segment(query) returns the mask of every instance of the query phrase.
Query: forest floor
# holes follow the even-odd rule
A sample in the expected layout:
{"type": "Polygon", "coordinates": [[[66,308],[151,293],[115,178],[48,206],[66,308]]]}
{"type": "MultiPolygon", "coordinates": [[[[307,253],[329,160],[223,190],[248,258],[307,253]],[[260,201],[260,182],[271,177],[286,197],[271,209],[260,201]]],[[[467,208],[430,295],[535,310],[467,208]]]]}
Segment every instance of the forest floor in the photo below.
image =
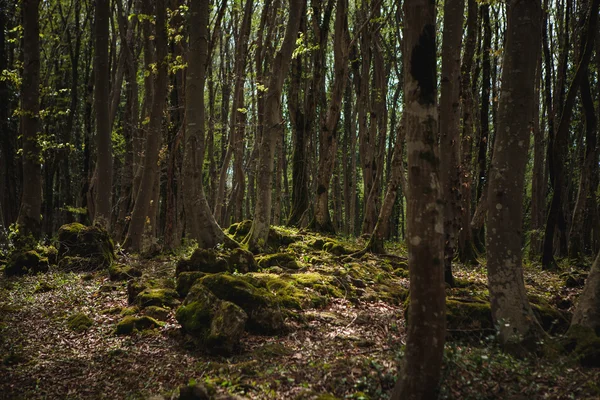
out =
{"type": "MultiPolygon", "coordinates": [[[[231,393],[250,399],[387,399],[396,379],[405,341],[404,309],[408,285],[404,250],[398,246],[389,246],[390,256],[365,255],[353,262],[348,257],[294,244],[282,249],[296,255],[299,266],[297,274],[307,274],[313,281],[316,274],[339,290],[322,290],[323,286],[298,285],[308,292],[317,290],[325,300],[317,307],[306,307],[295,311],[287,320],[288,331],[273,337],[244,333],[241,349],[230,357],[209,355],[194,345],[182,331],[172,309],[163,326],[124,336],[115,335],[115,326],[122,317],[118,311],[128,309],[127,283],[112,283],[106,271],[71,273],[51,269],[49,273],[15,278],[0,277],[0,399],[143,399],[158,395],[168,398],[173,390],[190,382],[201,382],[216,393],[231,393]],[[94,322],[86,331],[78,332],[69,329],[68,318],[78,312],[86,313],[94,322]]],[[[516,358],[501,352],[485,323],[468,313],[451,321],[446,349],[440,399],[600,399],[600,369],[584,368],[567,356],[516,358]]],[[[525,278],[529,293],[533,293],[566,316],[581,288],[578,284],[565,285],[565,274],[542,272],[537,266],[527,265],[525,278]]],[[[483,304],[486,293],[484,265],[469,267],[458,265],[455,270],[458,287],[446,291],[450,298],[483,304]]],[[[120,262],[138,265],[146,275],[174,277],[176,261],[183,255],[138,259],[121,254],[120,262]]],[[[335,238],[349,251],[359,249],[363,243],[335,238]]],[[[315,239],[303,233],[303,241],[315,239]]]]}

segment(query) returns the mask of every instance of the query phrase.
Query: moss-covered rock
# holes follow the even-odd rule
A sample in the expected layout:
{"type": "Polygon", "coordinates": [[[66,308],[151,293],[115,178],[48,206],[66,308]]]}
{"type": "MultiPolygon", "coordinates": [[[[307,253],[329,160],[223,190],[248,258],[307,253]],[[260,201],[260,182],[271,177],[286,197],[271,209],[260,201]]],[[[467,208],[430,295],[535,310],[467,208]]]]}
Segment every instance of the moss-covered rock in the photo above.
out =
{"type": "Polygon", "coordinates": [[[240,242],[247,236],[251,229],[252,224],[252,220],[245,220],[238,223],[233,224],[228,228],[228,233],[232,235],[236,241],[240,242]]]}
{"type": "Polygon", "coordinates": [[[546,331],[554,335],[565,333],[569,328],[571,316],[568,312],[559,310],[555,308],[546,300],[543,297],[529,294],[528,297],[530,304],[538,321],[546,331]]]}
{"type": "Polygon", "coordinates": [[[566,272],[560,274],[560,278],[562,278],[565,283],[565,286],[569,288],[574,288],[583,287],[587,278],[588,274],[584,272],[582,272],[575,270],[570,271],[566,272]]]}
{"type": "Polygon", "coordinates": [[[564,347],[581,365],[588,367],[600,367],[600,338],[593,329],[577,325],[572,325],[567,334],[564,347]]]}
{"type": "Polygon", "coordinates": [[[323,246],[323,250],[324,250],[329,253],[334,255],[339,256],[350,254],[352,253],[352,251],[348,249],[341,244],[333,241],[327,241],[323,246]]]}
{"type": "Polygon", "coordinates": [[[72,315],[68,318],[67,323],[68,328],[74,331],[79,332],[85,331],[93,325],[93,320],[84,313],[77,313],[72,315]]]}
{"type": "Polygon", "coordinates": [[[111,281],[126,281],[137,277],[141,277],[142,273],[139,269],[135,267],[122,264],[114,264],[109,267],[109,276],[111,281]]]}
{"type": "Polygon", "coordinates": [[[162,326],[162,323],[148,316],[135,317],[133,316],[126,316],[117,324],[116,328],[115,333],[119,335],[125,335],[133,333],[135,330],[140,331],[151,329],[162,326]]]}
{"type": "Polygon", "coordinates": [[[229,269],[232,272],[236,271],[240,273],[244,273],[257,271],[258,265],[252,253],[251,252],[241,248],[238,248],[231,251],[227,258],[229,269]]]}
{"type": "Polygon", "coordinates": [[[166,288],[147,288],[137,295],[136,298],[135,303],[143,308],[151,306],[167,307],[171,308],[179,305],[178,295],[176,291],[172,289],[166,288]]]}
{"type": "Polygon", "coordinates": [[[180,297],[184,298],[188,294],[191,287],[195,284],[197,280],[205,276],[206,273],[198,271],[193,271],[189,272],[184,272],[180,273],[177,277],[176,289],[180,297]]]}
{"type": "Polygon", "coordinates": [[[479,334],[489,333],[494,331],[494,326],[492,318],[490,302],[474,298],[463,298],[451,297],[446,299],[447,330],[454,335],[460,335],[464,333],[470,334],[472,333],[479,334]]]}
{"type": "Polygon", "coordinates": [[[159,321],[166,321],[170,312],[170,310],[166,308],[155,306],[150,306],[144,309],[144,314],[155,319],[159,321]]]}
{"type": "Polygon", "coordinates": [[[206,344],[213,352],[229,354],[233,352],[239,345],[241,337],[243,334],[246,322],[248,318],[247,314],[238,306],[228,301],[220,301],[214,309],[210,326],[210,330],[206,339],[206,344]]]}
{"type": "Polygon", "coordinates": [[[129,306],[131,307],[126,307],[122,308],[119,314],[122,316],[129,316],[137,314],[140,310],[139,311],[139,307],[135,306],[129,306]]]}
{"type": "Polygon", "coordinates": [[[177,309],[176,318],[181,325],[184,331],[198,337],[203,338],[210,325],[212,316],[219,300],[208,288],[201,284],[195,284],[190,290],[182,305],[177,309]]]}
{"type": "Polygon", "coordinates": [[[216,249],[196,249],[189,259],[182,259],[177,263],[176,270],[176,276],[183,272],[198,271],[206,273],[214,273],[225,272],[229,270],[228,262],[216,249]]]}
{"type": "Polygon", "coordinates": [[[336,298],[342,298],[344,295],[339,287],[334,284],[337,279],[333,276],[316,273],[298,273],[291,275],[291,278],[295,280],[299,285],[314,290],[322,295],[329,296],[336,298]]]}
{"type": "Polygon", "coordinates": [[[298,270],[299,266],[294,255],[290,253],[276,253],[263,256],[258,261],[258,265],[262,268],[267,268],[277,266],[285,269],[289,269],[298,270]]]}
{"type": "Polygon", "coordinates": [[[249,318],[247,326],[249,330],[261,333],[272,333],[281,329],[284,325],[284,317],[280,312],[276,312],[278,308],[276,297],[263,288],[253,285],[248,277],[231,275],[226,273],[218,274],[208,275],[198,281],[201,284],[205,286],[215,295],[220,299],[231,302],[239,306],[248,314],[249,318]]]}
{"type": "Polygon", "coordinates": [[[47,272],[49,267],[49,263],[47,258],[42,256],[34,250],[30,250],[23,252],[16,252],[12,254],[4,270],[4,274],[8,276],[23,275],[30,273],[36,273],[47,272]]]}
{"type": "Polygon", "coordinates": [[[41,254],[42,256],[47,258],[50,265],[57,265],[58,261],[58,250],[53,246],[43,246],[41,249],[41,254]]]}
{"type": "Polygon", "coordinates": [[[87,226],[77,223],[64,225],[59,229],[58,236],[58,263],[61,268],[77,266],[91,268],[104,268],[110,266],[114,259],[114,245],[107,231],[101,227],[95,226],[87,226]],[[62,263],[63,259],[67,257],[79,257],[88,259],[89,263],[62,263]]]}
{"type": "Polygon", "coordinates": [[[138,295],[139,294],[146,289],[166,288],[174,290],[175,286],[171,280],[167,279],[154,279],[156,278],[147,279],[141,278],[129,280],[127,283],[128,303],[131,304],[135,303],[138,295]]]}

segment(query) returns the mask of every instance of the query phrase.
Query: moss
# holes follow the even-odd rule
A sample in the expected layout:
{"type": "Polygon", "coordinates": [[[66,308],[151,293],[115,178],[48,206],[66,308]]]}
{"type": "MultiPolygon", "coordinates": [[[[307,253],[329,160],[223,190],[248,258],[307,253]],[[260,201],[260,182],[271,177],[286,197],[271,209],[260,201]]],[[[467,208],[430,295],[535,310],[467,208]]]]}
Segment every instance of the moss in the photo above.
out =
{"type": "Polygon", "coordinates": [[[236,229],[232,229],[233,225],[231,226],[228,233],[233,234],[235,240],[239,242],[241,242],[249,233],[251,229],[252,224],[252,220],[244,220],[244,221],[234,224],[236,229]]]}
{"type": "Polygon", "coordinates": [[[167,288],[176,288],[171,279],[157,279],[154,278],[150,279],[134,279],[127,282],[128,303],[131,304],[135,302],[138,295],[139,294],[146,289],[167,288]]]}
{"type": "Polygon", "coordinates": [[[346,255],[352,253],[351,250],[348,249],[341,244],[337,242],[331,241],[327,241],[323,246],[323,250],[331,254],[338,256],[346,255]]]}
{"type": "Polygon", "coordinates": [[[551,306],[543,297],[529,294],[528,298],[535,315],[542,326],[546,331],[554,335],[564,333],[569,329],[570,321],[570,315],[566,312],[558,310],[551,306]]]}
{"type": "Polygon", "coordinates": [[[177,321],[181,324],[183,330],[189,333],[196,334],[203,336],[210,325],[211,317],[214,312],[214,308],[218,302],[217,298],[208,288],[198,282],[190,290],[182,306],[177,309],[176,316],[177,321]]]}
{"type": "Polygon", "coordinates": [[[188,293],[191,288],[197,280],[205,276],[206,274],[202,272],[198,271],[194,271],[190,272],[182,272],[177,276],[177,280],[176,289],[180,297],[185,297],[188,293]]]}
{"type": "Polygon", "coordinates": [[[102,267],[98,264],[97,264],[95,259],[86,257],[70,256],[65,256],[60,258],[57,265],[60,270],[65,271],[92,271],[102,267]]]}
{"type": "Polygon", "coordinates": [[[77,332],[81,332],[86,330],[93,325],[93,320],[83,313],[77,313],[72,315],[68,318],[67,323],[68,328],[72,330],[77,332]]]}
{"type": "Polygon", "coordinates": [[[330,296],[337,298],[341,298],[344,297],[344,293],[332,283],[335,281],[335,277],[316,273],[298,273],[291,275],[291,278],[295,280],[301,286],[312,289],[323,295],[330,296]]]}
{"type": "Polygon", "coordinates": [[[44,281],[42,281],[37,283],[34,289],[33,293],[35,294],[40,293],[44,293],[55,290],[57,288],[54,284],[44,281]]]}
{"type": "Polygon", "coordinates": [[[142,272],[138,268],[121,264],[114,264],[109,267],[109,274],[110,280],[115,281],[124,281],[138,277],[142,277],[142,272]]]}
{"type": "Polygon", "coordinates": [[[175,307],[180,303],[177,299],[177,293],[175,290],[166,288],[147,288],[137,295],[135,302],[143,308],[151,306],[170,307],[175,307]]]}
{"type": "Polygon", "coordinates": [[[258,267],[256,260],[251,252],[241,248],[236,249],[232,250],[227,259],[228,264],[230,272],[236,271],[240,273],[244,273],[257,271],[258,267]]]}
{"type": "Polygon", "coordinates": [[[126,316],[117,324],[116,328],[115,333],[119,335],[125,335],[133,333],[135,330],[140,331],[146,330],[161,326],[163,324],[153,318],[147,316],[137,317],[130,316],[126,316]]]}
{"type": "Polygon", "coordinates": [[[569,288],[574,288],[583,287],[587,278],[588,274],[580,271],[573,270],[566,272],[560,274],[560,278],[564,281],[565,286],[569,288]]]}
{"type": "Polygon", "coordinates": [[[258,261],[258,265],[262,268],[267,268],[277,266],[287,269],[292,269],[296,270],[300,267],[297,263],[294,255],[290,253],[276,253],[261,257],[258,261]]]}
{"type": "Polygon", "coordinates": [[[213,352],[224,354],[231,354],[239,345],[240,339],[243,333],[246,322],[248,318],[247,314],[238,306],[230,302],[225,301],[221,301],[214,309],[209,332],[206,338],[206,346],[213,352]]]}
{"type": "Polygon", "coordinates": [[[53,246],[43,246],[40,251],[42,255],[42,256],[47,258],[50,265],[57,265],[58,259],[58,250],[53,246]]]}
{"type": "Polygon", "coordinates": [[[105,315],[113,315],[120,314],[123,310],[123,308],[121,307],[109,307],[111,308],[102,309],[100,312],[100,314],[105,315]]]}
{"type": "Polygon", "coordinates": [[[578,361],[582,366],[589,367],[600,367],[600,338],[593,329],[578,325],[574,325],[570,327],[565,340],[565,350],[571,353],[572,357],[578,361]]]}
{"type": "Polygon", "coordinates": [[[48,259],[42,256],[34,250],[31,250],[23,252],[16,252],[12,254],[10,259],[4,270],[4,274],[8,276],[23,275],[30,273],[42,273],[48,271],[48,259]]]}
{"type": "Polygon", "coordinates": [[[189,259],[182,259],[177,263],[176,270],[176,276],[183,272],[198,271],[206,273],[212,273],[225,272],[229,270],[228,262],[219,252],[214,249],[198,249],[194,251],[189,259]]]}
{"type": "Polygon", "coordinates": [[[91,262],[85,265],[95,267],[109,267],[115,258],[114,251],[114,244],[107,231],[99,226],[87,226],[77,223],[72,223],[61,226],[58,232],[58,254],[59,266],[61,260],[66,257],[79,257],[88,258],[91,262]]]}
{"type": "Polygon", "coordinates": [[[287,246],[299,240],[301,238],[297,235],[297,231],[295,229],[279,226],[274,226],[269,229],[268,242],[268,246],[274,249],[276,249],[282,246],[287,246]]]}
{"type": "Polygon", "coordinates": [[[155,306],[150,306],[144,309],[145,316],[146,315],[155,319],[159,321],[166,321],[170,312],[170,310],[166,308],[155,306]]]}
{"type": "Polygon", "coordinates": [[[494,326],[492,318],[490,303],[486,301],[475,299],[470,299],[451,297],[446,299],[447,328],[449,332],[455,335],[478,333],[482,334],[486,332],[494,331],[494,326]]]}
{"type": "Polygon", "coordinates": [[[121,309],[120,314],[122,316],[130,316],[135,314],[139,312],[139,308],[136,306],[132,306],[130,307],[126,307],[121,309]]]}

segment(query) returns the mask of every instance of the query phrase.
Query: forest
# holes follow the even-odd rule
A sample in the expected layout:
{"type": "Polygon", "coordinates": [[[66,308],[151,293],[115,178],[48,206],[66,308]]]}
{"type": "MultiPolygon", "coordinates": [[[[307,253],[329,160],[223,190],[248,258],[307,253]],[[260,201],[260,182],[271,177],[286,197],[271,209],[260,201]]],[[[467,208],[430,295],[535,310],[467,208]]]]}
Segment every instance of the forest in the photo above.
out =
{"type": "Polygon", "coordinates": [[[384,399],[600,399],[600,53],[599,0],[0,0],[0,399],[295,399],[299,400],[384,399]]]}

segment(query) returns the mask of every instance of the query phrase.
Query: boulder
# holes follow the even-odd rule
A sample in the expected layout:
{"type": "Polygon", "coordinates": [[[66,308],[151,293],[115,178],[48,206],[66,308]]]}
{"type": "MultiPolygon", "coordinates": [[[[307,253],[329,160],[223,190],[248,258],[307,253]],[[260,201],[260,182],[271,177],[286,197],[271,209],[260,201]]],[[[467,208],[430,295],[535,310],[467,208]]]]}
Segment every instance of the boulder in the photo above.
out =
{"type": "Polygon", "coordinates": [[[18,252],[12,254],[4,270],[4,274],[8,276],[23,275],[30,273],[36,273],[47,272],[49,268],[48,258],[42,256],[34,250],[28,250],[30,251],[18,252]]]}
{"type": "Polygon", "coordinates": [[[159,321],[166,321],[170,312],[170,310],[169,309],[157,306],[150,306],[144,309],[145,316],[146,315],[159,321]]]}
{"type": "Polygon", "coordinates": [[[142,277],[142,272],[137,268],[132,266],[128,266],[123,264],[114,264],[109,267],[109,276],[111,281],[126,281],[138,277],[142,277]]]}
{"type": "Polygon", "coordinates": [[[62,226],[58,232],[58,264],[61,269],[97,269],[98,267],[105,268],[110,266],[115,258],[114,251],[114,245],[107,231],[101,227],[95,226],[85,226],[79,223],[70,223],[62,226]],[[83,259],[88,261],[78,260],[74,263],[73,260],[64,260],[68,257],[75,257],[83,259]]]}
{"type": "Polygon", "coordinates": [[[67,324],[70,329],[77,332],[81,332],[86,330],[93,325],[93,320],[83,313],[77,313],[70,316],[67,321],[67,324]]]}
{"type": "Polygon", "coordinates": [[[189,259],[182,259],[177,263],[176,270],[176,276],[183,272],[198,271],[206,273],[211,273],[226,272],[229,268],[227,260],[217,251],[214,249],[196,249],[189,259]]]}
{"type": "Polygon", "coordinates": [[[241,248],[236,249],[232,250],[227,259],[229,271],[236,271],[240,273],[254,272],[258,270],[258,265],[252,253],[251,252],[241,248]]]}
{"type": "Polygon", "coordinates": [[[151,329],[162,326],[160,322],[148,316],[135,317],[133,316],[126,316],[117,324],[115,333],[118,335],[125,335],[133,333],[135,330],[139,331],[151,329]]]}
{"type": "Polygon", "coordinates": [[[276,253],[261,257],[258,262],[258,265],[262,268],[267,268],[271,267],[276,266],[286,269],[292,269],[296,270],[300,267],[297,263],[294,255],[290,253],[276,253]]]}
{"type": "Polygon", "coordinates": [[[180,297],[185,298],[189,291],[196,281],[206,275],[204,272],[196,271],[189,272],[181,272],[177,277],[177,282],[176,289],[180,297]]]}
{"type": "Polygon", "coordinates": [[[143,308],[151,306],[167,307],[171,308],[179,305],[178,295],[176,291],[172,289],[166,288],[148,288],[140,292],[136,297],[135,303],[143,308]]]}
{"type": "Polygon", "coordinates": [[[211,351],[219,353],[230,354],[239,346],[240,339],[244,331],[245,325],[248,318],[247,314],[238,306],[228,301],[220,301],[214,309],[214,313],[212,317],[209,333],[206,340],[206,344],[211,351]]]}

